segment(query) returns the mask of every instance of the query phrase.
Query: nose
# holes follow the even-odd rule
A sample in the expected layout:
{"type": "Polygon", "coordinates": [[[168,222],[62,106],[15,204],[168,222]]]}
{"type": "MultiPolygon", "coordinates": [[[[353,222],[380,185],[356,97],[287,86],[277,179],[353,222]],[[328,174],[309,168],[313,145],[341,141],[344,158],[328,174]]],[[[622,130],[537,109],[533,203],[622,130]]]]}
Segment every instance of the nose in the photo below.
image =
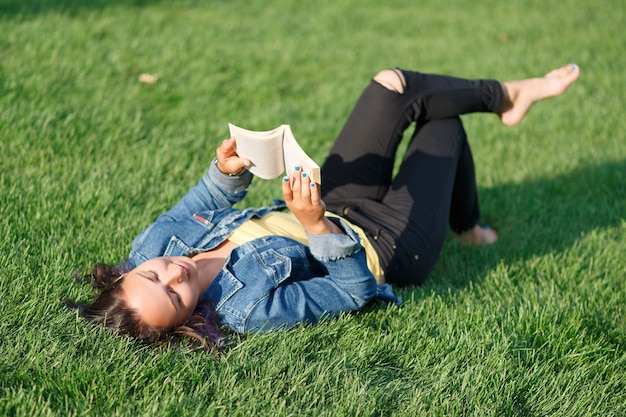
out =
{"type": "Polygon", "coordinates": [[[167,275],[165,280],[168,285],[179,283],[183,282],[186,278],[186,272],[179,265],[172,263],[168,268],[167,275]]]}

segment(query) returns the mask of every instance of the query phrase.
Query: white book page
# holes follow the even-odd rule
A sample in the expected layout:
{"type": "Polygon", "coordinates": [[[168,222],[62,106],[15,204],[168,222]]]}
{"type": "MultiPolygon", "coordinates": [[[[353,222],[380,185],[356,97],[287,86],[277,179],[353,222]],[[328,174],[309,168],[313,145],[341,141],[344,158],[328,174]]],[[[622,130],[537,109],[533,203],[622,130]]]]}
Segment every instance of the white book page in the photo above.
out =
{"type": "Polygon", "coordinates": [[[241,157],[247,158],[251,163],[249,170],[254,175],[264,179],[272,179],[281,175],[285,170],[282,147],[284,127],[280,126],[272,130],[260,132],[244,129],[229,123],[229,129],[231,137],[236,137],[237,154],[241,157]]]}
{"type": "Polygon", "coordinates": [[[295,166],[298,165],[302,168],[303,172],[306,172],[314,182],[321,184],[321,178],[320,167],[314,160],[309,157],[297,142],[293,134],[289,125],[284,125],[285,131],[283,141],[284,155],[286,171],[290,174],[292,174],[295,166]]]}

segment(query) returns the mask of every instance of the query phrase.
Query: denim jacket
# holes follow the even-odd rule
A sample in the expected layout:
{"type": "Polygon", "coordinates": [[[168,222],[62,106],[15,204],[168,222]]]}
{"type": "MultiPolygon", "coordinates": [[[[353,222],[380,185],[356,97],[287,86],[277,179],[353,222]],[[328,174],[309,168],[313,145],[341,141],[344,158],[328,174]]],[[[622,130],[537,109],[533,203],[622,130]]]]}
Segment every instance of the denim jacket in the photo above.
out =
{"type": "MultiPolygon", "coordinates": [[[[357,235],[342,219],[335,219],[347,234],[308,234],[309,247],[283,236],[266,236],[244,243],[233,250],[219,274],[203,294],[214,302],[222,323],[235,332],[260,331],[291,327],[300,323],[314,323],[325,317],[333,317],[341,313],[360,309],[374,298],[400,303],[388,285],[378,285],[367,266],[365,254],[357,235]]],[[[149,259],[161,256],[188,256],[216,248],[242,223],[255,216],[261,217],[270,211],[283,209],[285,205],[277,201],[272,207],[237,209],[231,206],[244,198],[253,176],[249,172],[237,177],[229,177],[220,173],[213,162],[210,169],[190,191],[170,210],[164,213],[134,239],[128,263],[131,269],[149,259]]]]}

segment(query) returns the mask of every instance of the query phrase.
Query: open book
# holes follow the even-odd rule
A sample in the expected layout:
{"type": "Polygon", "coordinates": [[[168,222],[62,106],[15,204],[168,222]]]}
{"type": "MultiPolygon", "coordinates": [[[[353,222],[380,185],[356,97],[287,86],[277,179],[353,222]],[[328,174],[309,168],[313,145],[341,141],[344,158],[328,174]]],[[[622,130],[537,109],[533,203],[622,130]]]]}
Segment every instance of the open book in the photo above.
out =
{"type": "Polygon", "coordinates": [[[249,159],[251,163],[250,172],[259,177],[265,179],[275,178],[286,172],[291,174],[297,164],[314,182],[321,184],[320,166],[308,156],[296,141],[289,125],[282,125],[270,131],[252,131],[244,129],[229,123],[230,136],[236,138],[237,153],[241,157],[249,159]]]}

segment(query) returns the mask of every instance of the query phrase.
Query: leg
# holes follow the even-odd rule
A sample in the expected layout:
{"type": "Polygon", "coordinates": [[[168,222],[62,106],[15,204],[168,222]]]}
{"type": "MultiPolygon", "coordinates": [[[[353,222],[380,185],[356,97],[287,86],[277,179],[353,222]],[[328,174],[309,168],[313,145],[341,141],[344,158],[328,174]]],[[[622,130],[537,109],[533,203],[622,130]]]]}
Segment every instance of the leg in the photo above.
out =
{"type": "Polygon", "coordinates": [[[450,227],[460,242],[468,244],[492,244],[496,242],[498,237],[496,231],[487,227],[481,227],[478,223],[480,216],[480,212],[473,158],[469,144],[466,140],[462,146],[458,162],[456,176],[452,196],[450,214],[450,227]]]}
{"type": "MultiPolygon", "coordinates": [[[[470,203],[475,185],[462,185],[462,179],[467,179],[462,173],[469,169],[463,160],[471,159],[462,125],[456,116],[473,112],[497,112],[503,123],[511,125],[520,122],[535,101],[561,94],[579,75],[578,67],[572,65],[553,71],[543,78],[501,83],[493,81],[472,81],[449,77],[402,71],[406,82],[398,82],[397,72],[377,76],[360,98],[322,168],[324,185],[323,196],[330,210],[344,216],[365,229],[380,258],[388,280],[399,285],[411,285],[423,282],[436,262],[450,219],[454,228],[461,230],[478,217],[478,206],[470,203]],[[418,122],[418,128],[399,174],[391,185],[391,176],[396,150],[403,133],[412,121],[418,122]],[[468,210],[469,215],[460,215],[458,211],[468,210]],[[454,197],[455,207],[451,213],[451,202],[454,197]]],[[[472,242],[494,241],[497,235],[475,225],[459,237],[470,236],[472,242]]],[[[473,161],[471,167],[473,182],[473,161]]]]}
{"type": "Polygon", "coordinates": [[[385,192],[391,179],[393,159],[403,132],[413,120],[422,123],[432,120],[443,119],[473,112],[496,112],[504,124],[513,125],[520,122],[534,103],[540,100],[562,94],[578,78],[580,71],[576,65],[571,64],[549,72],[545,77],[499,83],[495,81],[479,80],[473,81],[452,77],[397,70],[385,70],[378,74],[362,94],[330,152],[322,170],[324,181],[323,198],[328,201],[336,201],[336,206],[341,206],[341,200],[357,196],[379,200],[385,192]]]}
{"type": "Polygon", "coordinates": [[[323,198],[329,206],[339,211],[349,200],[366,198],[380,201],[386,193],[390,183],[396,151],[405,129],[414,121],[420,124],[473,112],[499,112],[504,104],[504,94],[501,84],[496,81],[479,80],[473,81],[452,77],[397,70],[385,70],[377,75],[360,97],[322,167],[323,183],[323,198]]]}
{"type": "Polygon", "coordinates": [[[480,211],[475,174],[474,161],[468,141],[463,141],[457,165],[457,169],[451,199],[451,204],[449,221],[450,227],[455,233],[460,234],[469,230],[477,224],[480,218],[480,211]]]}
{"type": "Polygon", "coordinates": [[[474,176],[474,165],[463,125],[459,117],[427,122],[416,130],[398,173],[381,201],[356,198],[346,204],[341,214],[349,220],[364,228],[377,252],[387,281],[400,286],[417,285],[425,281],[436,262],[445,239],[449,222],[455,231],[465,231],[475,225],[480,215],[477,192],[474,176]]]}
{"type": "Polygon", "coordinates": [[[467,164],[467,158],[471,158],[464,129],[459,117],[428,122],[419,128],[412,139],[398,174],[381,203],[386,209],[377,213],[377,220],[382,230],[378,239],[372,242],[376,248],[388,281],[401,286],[419,284],[425,281],[436,262],[445,239],[450,218],[454,218],[460,224],[476,222],[479,215],[478,201],[474,181],[458,183],[458,176],[473,177],[473,164],[467,164]],[[452,211],[451,204],[454,200],[458,205],[452,211]]]}

